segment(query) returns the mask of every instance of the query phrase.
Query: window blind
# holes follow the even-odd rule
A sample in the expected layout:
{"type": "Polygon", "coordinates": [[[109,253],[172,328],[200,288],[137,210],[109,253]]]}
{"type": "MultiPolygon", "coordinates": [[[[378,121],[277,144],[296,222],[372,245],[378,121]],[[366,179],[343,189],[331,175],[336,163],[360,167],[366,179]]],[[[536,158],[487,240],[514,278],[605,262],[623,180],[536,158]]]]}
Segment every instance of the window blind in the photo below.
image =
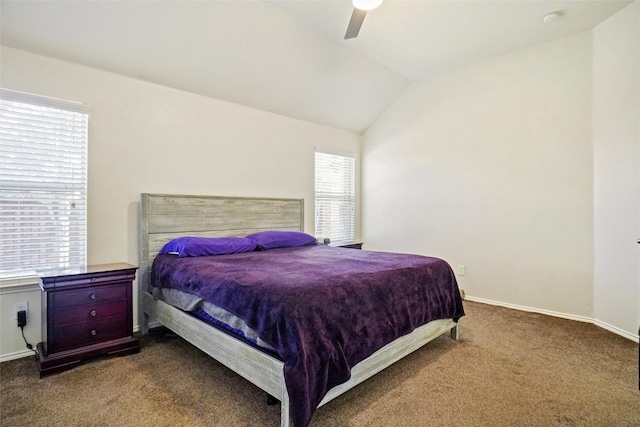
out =
{"type": "Polygon", "coordinates": [[[354,157],[316,152],[315,159],[315,236],[330,238],[332,244],[337,245],[353,243],[355,238],[355,161],[354,157]]]}
{"type": "Polygon", "coordinates": [[[87,162],[88,128],[88,109],[84,105],[1,89],[0,94],[0,274],[5,277],[20,276],[22,272],[42,269],[75,267],[86,264],[87,162]]]}

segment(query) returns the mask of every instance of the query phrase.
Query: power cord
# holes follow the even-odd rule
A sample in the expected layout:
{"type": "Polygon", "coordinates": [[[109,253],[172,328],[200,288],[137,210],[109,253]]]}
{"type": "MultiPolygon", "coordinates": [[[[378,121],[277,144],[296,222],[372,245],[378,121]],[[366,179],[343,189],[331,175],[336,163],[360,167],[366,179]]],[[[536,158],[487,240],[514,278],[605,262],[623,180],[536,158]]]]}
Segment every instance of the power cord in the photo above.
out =
{"type": "Polygon", "coordinates": [[[25,336],[24,333],[24,327],[21,327],[21,331],[23,339],[25,342],[27,348],[35,352],[35,351],[32,345],[27,341],[25,336]]]}

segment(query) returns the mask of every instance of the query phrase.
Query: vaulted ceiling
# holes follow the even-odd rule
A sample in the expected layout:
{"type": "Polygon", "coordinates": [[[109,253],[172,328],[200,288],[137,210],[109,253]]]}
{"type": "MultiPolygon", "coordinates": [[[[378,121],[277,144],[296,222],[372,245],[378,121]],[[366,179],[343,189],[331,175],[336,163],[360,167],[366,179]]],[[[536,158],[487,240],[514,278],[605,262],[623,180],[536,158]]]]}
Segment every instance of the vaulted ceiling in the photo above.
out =
{"type": "Polygon", "coordinates": [[[246,1],[242,0],[216,1],[133,1],[111,0],[57,1],[1,0],[1,43],[7,46],[84,65],[215,98],[358,133],[362,132],[414,81],[512,51],[591,29],[632,1],[596,0],[543,1],[537,0],[385,0],[380,7],[367,13],[358,39],[343,40],[352,10],[351,0],[246,1]],[[543,15],[559,11],[560,19],[547,25],[542,22],[543,15]]]}

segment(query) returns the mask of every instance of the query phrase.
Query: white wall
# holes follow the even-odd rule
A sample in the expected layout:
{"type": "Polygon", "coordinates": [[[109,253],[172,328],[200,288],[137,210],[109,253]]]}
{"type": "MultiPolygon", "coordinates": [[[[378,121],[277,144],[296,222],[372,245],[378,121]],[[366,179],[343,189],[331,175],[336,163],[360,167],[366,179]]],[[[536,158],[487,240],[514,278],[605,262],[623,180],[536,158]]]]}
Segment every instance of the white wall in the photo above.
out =
{"type": "Polygon", "coordinates": [[[458,265],[466,265],[466,275],[457,277],[471,299],[541,312],[595,323],[635,341],[640,320],[640,248],[635,241],[640,235],[640,4],[638,0],[590,31],[479,63],[463,69],[417,82],[365,133],[363,145],[363,236],[369,248],[414,252],[446,258],[456,270],[458,265]]]}
{"type": "Polygon", "coordinates": [[[594,111],[593,115],[595,198],[595,231],[594,316],[597,323],[609,329],[635,332],[640,324],[640,245],[636,242],[640,235],[640,2],[637,1],[594,28],[594,111]]]}
{"type": "MultiPolygon", "coordinates": [[[[138,215],[140,192],[305,198],[305,228],[313,234],[314,149],[359,153],[359,135],[168,88],[8,48],[1,47],[1,87],[48,96],[87,103],[91,109],[89,129],[88,262],[93,264],[123,261],[138,265],[138,215]]],[[[0,357],[8,358],[24,353],[24,347],[13,317],[13,300],[29,300],[33,319],[24,330],[32,344],[40,340],[38,293],[31,284],[23,294],[0,292],[1,324],[0,357]]]]}
{"type": "Polygon", "coordinates": [[[586,320],[593,316],[593,148],[591,131],[592,77],[591,32],[586,32],[505,55],[415,83],[364,134],[362,153],[362,229],[367,248],[411,252],[444,258],[454,267],[465,265],[466,275],[457,277],[467,295],[486,302],[493,302],[586,320]]]}

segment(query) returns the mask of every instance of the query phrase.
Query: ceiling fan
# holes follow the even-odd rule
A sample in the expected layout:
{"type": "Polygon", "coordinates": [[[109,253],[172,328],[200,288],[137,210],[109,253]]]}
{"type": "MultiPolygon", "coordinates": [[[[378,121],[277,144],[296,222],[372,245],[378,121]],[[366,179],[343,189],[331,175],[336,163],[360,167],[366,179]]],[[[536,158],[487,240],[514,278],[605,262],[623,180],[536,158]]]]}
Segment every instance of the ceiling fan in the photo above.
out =
{"type": "Polygon", "coordinates": [[[365,16],[368,10],[374,9],[381,5],[383,0],[352,0],[354,7],[350,21],[344,38],[349,39],[357,37],[363,22],[365,16]]]}

